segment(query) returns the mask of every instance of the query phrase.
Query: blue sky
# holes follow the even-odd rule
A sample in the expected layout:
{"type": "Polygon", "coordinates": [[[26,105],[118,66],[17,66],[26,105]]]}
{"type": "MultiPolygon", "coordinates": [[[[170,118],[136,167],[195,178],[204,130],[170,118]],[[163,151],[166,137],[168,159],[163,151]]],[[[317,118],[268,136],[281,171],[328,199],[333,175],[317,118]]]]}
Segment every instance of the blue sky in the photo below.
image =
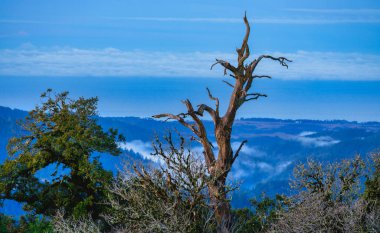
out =
{"type": "Polygon", "coordinates": [[[126,115],[149,116],[159,110],[180,111],[179,101],[185,96],[200,101],[206,85],[223,96],[229,89],[215,82],[223,78],[221,69],[208,69],[216,57],[235,61],[235,49],[240,43],[245,30],[242,18],[246,10],[252,26],[250,42],[252,58],[263,53],[285,56],[294,61],[287,71],[275,63],[263,62],[258,72],[271,75],[275,79],[258,85],[261,91],[271,94],[267,100],[243,111],[240,116],[290,118],[380,120],[380,65],[380,4],[379,0],[289,1],[272,0],[262,1],[201,1],[155,0],[101,1],[1,0],[0,5],[0,105],[29,109],[38,103],[38,93],[49,87],[53,87],[59,91],[65,88],[77,95],[98,95],[100,99],[100,115],[126,115]],[[118,91],[120,85],[127,85],[128,92],[118,91]],[[295,93],[293,86],[298,86],[295,93]]]}

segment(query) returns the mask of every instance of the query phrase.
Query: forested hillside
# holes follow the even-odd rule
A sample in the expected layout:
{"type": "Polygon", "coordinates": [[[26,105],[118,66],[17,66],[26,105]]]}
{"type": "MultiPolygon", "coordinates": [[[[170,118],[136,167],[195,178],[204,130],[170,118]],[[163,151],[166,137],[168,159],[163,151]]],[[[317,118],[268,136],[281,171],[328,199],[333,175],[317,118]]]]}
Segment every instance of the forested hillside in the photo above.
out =
{"type": "MultiPolygon", "coordinates": [[[[240,119],[236,121],[233,133],[233,146],[237,147],[240,140],[248,138],[248,142],[230,175],[232,181],[241,181],[239,192],[235,192],[232,201],[233,206],[242,207],[249,205],[248,199],[263,192],[271,196],[280,193],[288,193],[289,178],[295,165],[301,162],[305,162],[307,158],[313,158],[321,161],[332,162],[352,158],[357,154],[363,155],[380,148],[380,123],[372,122],[359,123],[339,120],[335,121],[293,120],[265,119],[256,119],[240,119]]],[[[121,146],[124,150],[123,155],[116,157],[109,157],[105,159],[99,158],[106,169],[112,170],[115,174],[125,155],[130,155],[138,160],[151,161],[152,143],[155,134],[163,134],[169,130],[175,128],[185,135],[189,133],[174,122],[164,122],[151,119],[145,119],[133,117],[99,117],[98,121],[103,129],[114,128],[126,137],[126,142],[121,146]]],[[[0,161],[4,161],[7,155],[6,146],[11,137],[24,134],[15,122],[26,117],[27,112],[0,106],[0,161]]],[[[40,173],[41,178],[47,178],[52,172],[47,170],[40,173]]],[[[212,133],[212,122],[206,122],[207,130],[212,133]]],[[[5,206],[3,210],[10,208],[13,214],[15,207],[5,206]]],[[[200,148],[194,144],[193,149],[200,152],[200,148]]],[[[213,141],[213,134],[209,136],[213,141]]]]}

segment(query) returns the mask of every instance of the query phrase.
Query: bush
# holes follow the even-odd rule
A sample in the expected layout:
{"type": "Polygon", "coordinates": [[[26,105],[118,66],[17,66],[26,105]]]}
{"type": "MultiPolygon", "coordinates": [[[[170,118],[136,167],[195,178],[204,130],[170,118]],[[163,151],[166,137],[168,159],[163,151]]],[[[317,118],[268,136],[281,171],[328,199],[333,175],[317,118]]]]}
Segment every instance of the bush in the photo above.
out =
{"type": "Polygon", "coordinates": [[[292,183],[292,187],[296,194],[290,198],[291,203],[288,209],[278,213],[277,219],[271,227],[270,232],[378,232],[378,228],[380,220],[379,210],[370,206],[368,202],[362,198],[362,185],[361,181],[364,177],[365,167],[365,163],[359,156],[352,160],[345,160],[340,163],[324,164],[311,160],[305,164],[301,164],[295,167],[294,172],[294,179],[292,183]]]}

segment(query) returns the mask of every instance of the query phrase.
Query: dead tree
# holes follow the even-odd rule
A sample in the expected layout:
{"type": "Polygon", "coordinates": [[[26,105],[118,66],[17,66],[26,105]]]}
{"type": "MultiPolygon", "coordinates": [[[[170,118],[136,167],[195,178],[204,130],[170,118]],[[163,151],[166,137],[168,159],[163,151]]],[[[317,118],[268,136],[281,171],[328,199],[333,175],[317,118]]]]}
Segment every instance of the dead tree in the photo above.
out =
{"type": "Polygon", "coordinates": [[[218,59],[211,67],[211,69],[218,64],[224,68],[224,75],[229,74],[234,82],[233,84],[224,80],[224,82],[233,89],[230,98],[228,108],[223,116],[219,113],[219,99],[213,96],[209,89],[207,88],[208,95],[211,100],[215,101],[215,108],[209,106],[205,104],[199,104],[196,109],[188,99],[183,102],[188,111],[177,115],[168,113],[152,116],[155,118],[165,118],[168,120],[176,120],[184,126],[190,129],[195,135],[196,140],[203,146],[203,152],[206,165],[209,173],[213,181],[208,186],[211,201],[215,212],[215,216],[220,227],[219,232],[228,232],[228,225],[231,219],[230,206],[227,196],[226,180],[229,172],[241,149],[247,141],[242,141],[238,149],[234,152],[231,146],[231,134],[237,111],[246,102],[256,100],[262,97],[266,97],[266,94],[256,93],[251,93],[250,90],[254,79],[261,78],[271,78],[270,76],[262,75],[256,75],[255,70],[258,64],[264,59],[270,59],[278,62],[283,66],[288,67],[287,62],[292,62],[284,57],[275,57],[268,55],[262,55],[248,64],[246,61],[250,55],[250,50],[248,44],[248,40],[250,33],[250,25],[245,15],[244,20],[246,31],[241,47],[236,50],[238,56],[236,65],[231,64],[230,62],[218,59]],[[201,119],[206,111],[212,118],[214,125],[214,132],[218,149],[217,157],[215,156],[212,145],[208,138],[205,126],[201,119]],[[191,122],[186,120],[187,116],[191,118],[191,122]]]}

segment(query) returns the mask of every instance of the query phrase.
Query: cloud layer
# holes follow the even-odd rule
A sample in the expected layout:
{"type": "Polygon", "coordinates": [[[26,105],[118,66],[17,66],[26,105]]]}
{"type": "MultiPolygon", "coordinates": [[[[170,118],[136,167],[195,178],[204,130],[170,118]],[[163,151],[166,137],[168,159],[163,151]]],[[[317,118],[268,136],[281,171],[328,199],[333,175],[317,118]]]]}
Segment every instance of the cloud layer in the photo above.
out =
{"type": "Polygon", "coordinates": [[[284,172],[292,163],[292,161],[278,161],[277,163],[271,164],[267,162],[261,161],[257,161],[250,159],[240,159],[234,166],[232,170],[231,176],[233,179],[237,179],[248,178],[254,176],[254,174],[260,173],[266,177],[260,182],[264,182],[284,172]]]}
{"type": "MultiPolygon", "coordinates": [[[[284,161],[278,161],[271,163],[264,161],[267,154],[263,151],[260,150],[255,147],[251,147],[247,145],[245,145],[240,152],[240,156],[233,167],[230,177],[232,180],[248,178],[258,174],[262,175],[266,178],[264,178],[259,181],[264,182],[274,177],[283,173],[293,162],[288,160],[284,161]]],[[[163,163],[163,161],[158,158],[151,155],[153,149],[151,143],[138,140],[133,140],[133,141],[122,143],[119,145],[121,149],[133,151],[141,156],[145,159],[158,163],[163,163]]],[[[194,147],[190,150],[196,155],[194,156],[201,155],[203,150],[202,147],[194,147]]],[[[241,143],[238,142],[232,142],[232,147],[235,152],[241,143]]],[[[217,149],[216,147],[214,153],[217,154],[217,149]]],[[[217,147],[217,143],[213,143],[214,146],[217,147]]],[[[203,156],[198,157],[202,160],[203,156]]]]}
{"type": "MultiPolygon", "coordinates": [[[[287,8],[276,11],[272,11],[272,13],[267,16],[259,16],[249,19],[249,21],[258,24],[380,24],[380,9],[373,9],[365,8],[361,9],[351,8],[344,9],[332,8],[328,9],[314,8],[287,8]]],[[[214,23],[233,24],[242,22],[241,18],[208,17],[147,17],[141,16],[139,17],[102,17],[106,20],[115,21],[138,21],[161,22],[201,23],[214,23]]]]}
{"type": "MultiPolygon", "coordinates": [[[[362,16],[354,18],[346,16],[348,17],[329,18],[319,17],[311,17],[307,18],[303,17],[267,17],[269,18],[260,17],[249,19],[249,21],[255,24],[315,24],[380,24],[380,17],[374,17],[362,16]]],[[[175,17],[106,17],[104,18],[109,20],[126,21],[140,21],[163,22],[171,22],[194,23],[216,23],[241,24],[242,20],[241,18],[197,18],[191,17],[187,18],[175,17]]],[[[299,11],[302,12],[308,12],[306,11],[299,11]]],[[[13,22],[9,20],[8,22],[13,22]]]]}
{"type": "MultiPolygon", "coordinates": [[[[31,45],[13,49],[6,49],[0,50],[0,75],[5,76],[102,76],[125,77],[132,76],[161,77],[219,77],[223,74],[221,69],[210,70],[210,66],[216,58],[225,59],[234,63],[236,55],[231,53],[213,52],[197,52],[181,53],[177,52],[125,51],[113,48],[98,49],[58,48],[38,48],[31,45]]],[[[260,74],[268,74],[279,79],[313,79],[336,80],[380,80],[380,55],[375,54],[297,51],[293,53],[283,53],[277,52],[267,53],[276,56],[285,56],[293,61],[287,70],[276,62],[270,61],[263,61],[256,71],[260,74]]]]}
{"type": "Polygon", "coordinates": [[[140,155],[145,159],[152,160],[150,161],[158,162],[158,158],[151,155],[151,154],[153,151],[153,149],[151,143],[147,142],[144,142],[140,140],[132,140],[132,141],[119,144],[119,147],[124,150],[129,150],[139,154],[140,155]]]}
{"type": "MultiPolygon", "coordinates": [[[[249,19],[249,21],[258,24],[380,24],[380,9],[365,9],[367,8],[359,9],[352,8],[342,9],[337,9],[295,8],[286,8],[275,11],[266,16],[257,16],[249,19]]],[[[168,23],[174,22],[187,23],[211,23],[234,24],[242,24],[242,17],[183,17],[169,16],[173,14],[167,14],[167,16],[156,17],[140,15],[140,16],[128,17],[120,15],[121,16],[107,16],[95,17],[91,19],[103,23],[118,21],[123,22],[131,21],[133,22],[142,21],[168,23]]],[[[75,21],[66,22],[50,20],[38,20],[34,19],[0,18],[0,24],[36,24],[57,25],[77,23],[83,24],[83,22],[75,21]]]]}
{"type": "Polygon", "coordinates": [[[290,138],[288,139],[300,142],[301,144],[305,146],[322,147],[331,146],[340,142],[340,140],[335,139],[329,136],[325,136],[311,137],[317,132],[312,132],[304,131],[306,132],[301,132],[300,134],[290,138]]]}

